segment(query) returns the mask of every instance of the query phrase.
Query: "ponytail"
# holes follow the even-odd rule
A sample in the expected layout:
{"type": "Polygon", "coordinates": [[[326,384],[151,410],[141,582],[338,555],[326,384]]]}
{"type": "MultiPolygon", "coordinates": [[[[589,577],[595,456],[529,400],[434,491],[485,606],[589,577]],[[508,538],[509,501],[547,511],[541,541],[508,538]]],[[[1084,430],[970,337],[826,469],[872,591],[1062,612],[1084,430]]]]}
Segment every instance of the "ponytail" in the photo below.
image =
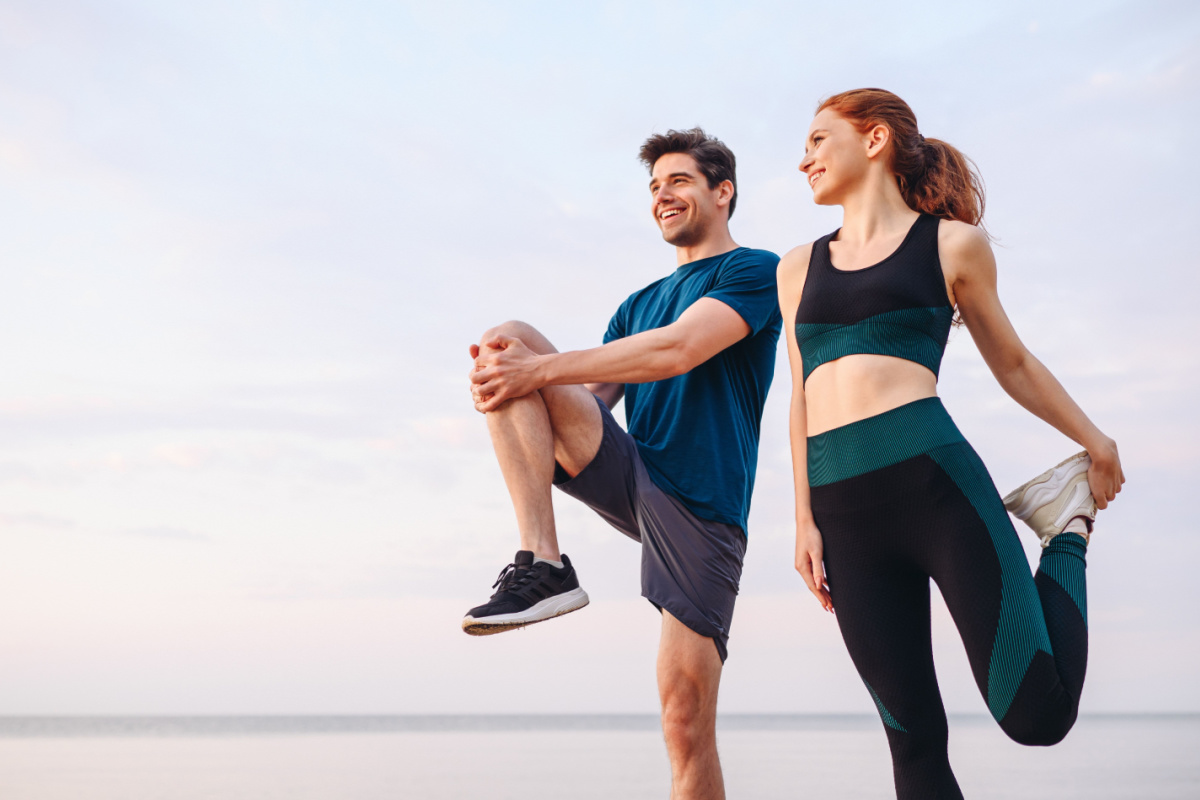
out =
{"type": "Polygon", "coordinates": [[[821,102],[817,110],[832,109],[847,119],[864,133],[877,125],[885,125],[891,132],[891,166],[904,201],[913,210],[982,227],[985,199],[983,182],[974,163],[956,148],[942,140],[926,138],[919,133],[915,114],[901,98],[885,90],[867,88],[838,93],[821,102]]]}
{"type": "Polygon", "coordinates": [[[941,217],[981,226],[985,203],[983,183],[973,162],[953,146],[941,140],[924,138],[918,134],[919,165],[907,174],[897,173],[898,185],[907,204],[915,210],[941,217]]]}

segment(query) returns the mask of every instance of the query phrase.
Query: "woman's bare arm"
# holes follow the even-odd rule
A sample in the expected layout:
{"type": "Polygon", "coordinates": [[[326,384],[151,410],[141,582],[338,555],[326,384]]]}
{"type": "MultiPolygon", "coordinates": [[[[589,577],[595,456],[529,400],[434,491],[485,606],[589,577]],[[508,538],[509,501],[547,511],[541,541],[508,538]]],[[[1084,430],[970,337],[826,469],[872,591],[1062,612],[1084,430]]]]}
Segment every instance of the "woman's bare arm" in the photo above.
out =
{"type": "Polygon", "coordinates": [[[960,313],[982,356],[1003,389],[1022,406],[1085,448],[1092,460],[1089,476],[1089,484],[1098,507],[1102,509],[1113,499],[1125,480],[1115,442],[1099,430],[1050,372],[1022,343],[1000,303],[998,295],[996,262],[987,238],[979,228],[960,222],[942,221],[939,232],[939,252],[960,313]]]}
{"type": "Polygon", "coordinates": [[[782,258],[777,271],[778,294],[791,371],[792,387],[789,415],[789,431],[794,477],[796,536],[795,565],[810,590],[826,610],[832,611],[833,605],[825,580],[823,565],[823,541],[812,514],[807,469],[807,426],[802,363],[796,339],[794,323],[811,255],[811,244],[793,249],[782,258]]]}

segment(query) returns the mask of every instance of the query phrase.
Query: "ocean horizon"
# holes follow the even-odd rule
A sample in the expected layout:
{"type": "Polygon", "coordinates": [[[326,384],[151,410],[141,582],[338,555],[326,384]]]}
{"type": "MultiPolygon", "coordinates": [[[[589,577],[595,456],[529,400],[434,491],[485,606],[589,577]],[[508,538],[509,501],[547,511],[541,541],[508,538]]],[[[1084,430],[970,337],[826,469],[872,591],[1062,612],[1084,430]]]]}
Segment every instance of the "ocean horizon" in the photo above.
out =
{"type": "MultiPolygon", "coordinates": [[[[7,800],[327,800],[495,800],[592,799],[661,800],[669,793],[669,769],[656,714],[422,714],[404,715],[0,715],[0,798],[7,800]]],[[[1064,743],[1051,748],[1027,748],[1011,743],[987,715],[950,714],[950,759],[967,798],[1062,798],[1180,800],[1200,796],[1200,713],[1084,714],[1064,743]]],[[[728,797],[768,800],[809,796],[873,800],[894,797],[887,743],[879,718],[869,714],[727,714],[718,717],[718,738],[728,797]]]]}
{"type": "MultiPolygon", "coordinates": [[[[472,714],[450,713],[403,714],[62,714],[0,715],[0,738],[226,736],[313,735],[317,734],[554,731],[659,731],[660,716],[650,713],[563,713],[472,714]]],[[[759,713],[735,712],[718,714],[717,731],[802,731],[873,730],[881,724],[877,715],[869,713],[759,713]]],[[[1080,714],[1080,723],[1107,722],[1147,723],[1162,722],[1200,723],[1200,712],[1102,712],[1080,714]]],[[[994,725],[990,716],[981,713],[948,713],[951,727],[994,725]]]]}

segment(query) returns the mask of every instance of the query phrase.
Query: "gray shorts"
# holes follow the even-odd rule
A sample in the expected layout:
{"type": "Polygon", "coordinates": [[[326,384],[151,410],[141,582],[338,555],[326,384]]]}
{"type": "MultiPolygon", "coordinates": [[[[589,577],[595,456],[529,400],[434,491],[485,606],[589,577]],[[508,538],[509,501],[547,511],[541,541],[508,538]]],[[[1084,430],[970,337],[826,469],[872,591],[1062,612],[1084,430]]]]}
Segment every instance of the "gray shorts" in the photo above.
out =
{"type": "Polygon", "coordinates": [[[642,595],[660,610],[665,609],[692,630],[714,640],[722,662],[727,658],[727,643],[747,542],[746,537],[739,526],[697,518],[682,502],[664,492],[649,477],[634,439],[620,427],[606,406],[599,401],[603,422],[603,438],[597,455],[578,475],[571,479],[561,467],[556,467],[555,486],[586,504],[619,531],[642,544],[642,595]]]}

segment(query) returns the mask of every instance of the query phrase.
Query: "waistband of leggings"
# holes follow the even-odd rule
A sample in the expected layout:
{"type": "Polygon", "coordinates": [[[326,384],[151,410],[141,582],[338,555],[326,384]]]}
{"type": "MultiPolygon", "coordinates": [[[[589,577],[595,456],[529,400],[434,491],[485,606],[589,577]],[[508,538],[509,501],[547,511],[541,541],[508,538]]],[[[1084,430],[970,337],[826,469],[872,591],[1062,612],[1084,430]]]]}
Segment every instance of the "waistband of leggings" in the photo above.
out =
{"type": "Polygon", "coordinates": [[[809,486],[816,487],[844,480],[905,461],[939,447],[965,441],[937,396],[914,401],[874,416],[823,432],[807,439],[807,457],[809,486]]]}

